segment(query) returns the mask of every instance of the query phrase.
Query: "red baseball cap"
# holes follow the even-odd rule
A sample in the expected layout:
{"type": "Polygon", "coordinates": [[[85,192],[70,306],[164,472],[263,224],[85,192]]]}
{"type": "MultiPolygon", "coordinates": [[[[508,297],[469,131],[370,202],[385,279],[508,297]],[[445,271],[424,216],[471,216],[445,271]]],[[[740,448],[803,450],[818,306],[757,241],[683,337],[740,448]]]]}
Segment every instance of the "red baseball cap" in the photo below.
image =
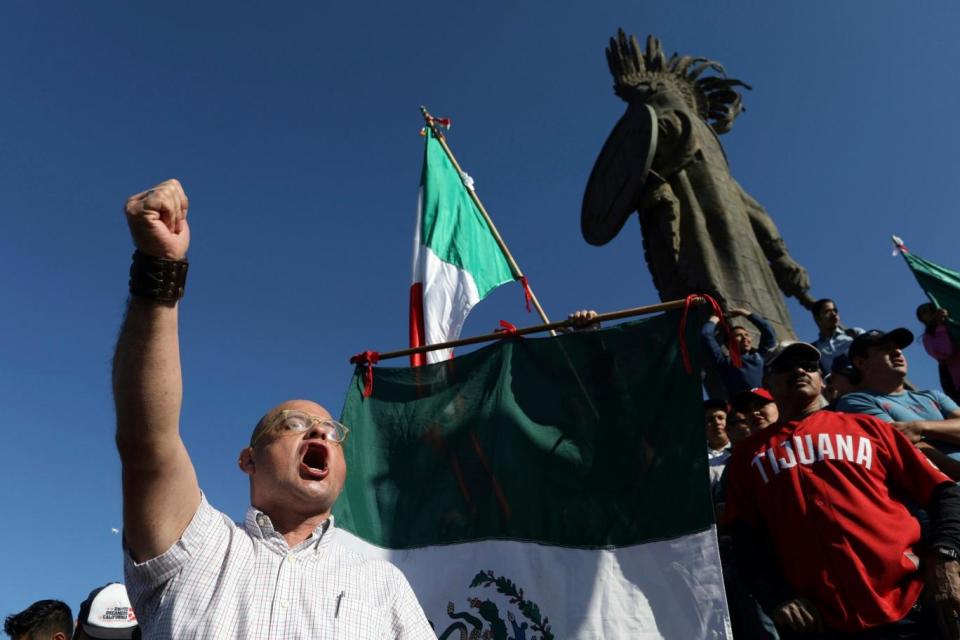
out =
{"type": "Polygon", "coordinates": [[[752,400],[759,398],[765,403],[774,401],[770,393],[765,388],[757,387],[739,392],[733,399],[731,405],[734,410],[740,410],[752,400]]]}

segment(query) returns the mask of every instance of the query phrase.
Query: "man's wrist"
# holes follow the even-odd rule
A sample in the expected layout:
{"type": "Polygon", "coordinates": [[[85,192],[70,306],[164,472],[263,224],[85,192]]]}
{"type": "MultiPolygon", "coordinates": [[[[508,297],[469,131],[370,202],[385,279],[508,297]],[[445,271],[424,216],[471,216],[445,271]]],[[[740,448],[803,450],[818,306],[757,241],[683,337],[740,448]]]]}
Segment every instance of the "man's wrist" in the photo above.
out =
{"type": "Polygon", "coordinates": [[[130,269],[129,290],[131,295],[137,298],[143,298],[167,304],[175,304],[184,294],[187,273],[189,265],[185,257],[181,260],[172,260],[153,257],[136,250],[133,255],[130,269]]]}
{"type": "Polygon", "coordinates": [[[933,546],[930,551],[930,557],[935,560],[942,562],[960,562],[960,551],[953,547],[941,543],[933,546]]]}

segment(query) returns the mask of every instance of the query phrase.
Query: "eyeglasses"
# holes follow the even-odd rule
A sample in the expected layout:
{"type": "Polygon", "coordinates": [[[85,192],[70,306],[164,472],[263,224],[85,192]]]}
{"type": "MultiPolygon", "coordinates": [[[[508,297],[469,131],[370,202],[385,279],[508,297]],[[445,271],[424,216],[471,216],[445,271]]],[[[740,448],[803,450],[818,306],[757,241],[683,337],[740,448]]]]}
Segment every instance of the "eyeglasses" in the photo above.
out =
{"type": "Polygon", "coordinates": [[[249,446],[253,448],[266,432],[274,432],[280,436],[295,434],[302,434],[312,429],[315,425],[319,427],[327,440],[340,444],[344,443],[350,431],[348,427],[331,418],[320,417],[298,410],[283,410],[252,438],[249,446]]]}
{"type": "Polygon", "coordinates": [[[809,373],[817,372],[820,370],[819,363],[814,361],[789,361],[785,362],[776,362],[770,367],[770,371],[774,373],[785,373],[799,368],[809,373]]]}

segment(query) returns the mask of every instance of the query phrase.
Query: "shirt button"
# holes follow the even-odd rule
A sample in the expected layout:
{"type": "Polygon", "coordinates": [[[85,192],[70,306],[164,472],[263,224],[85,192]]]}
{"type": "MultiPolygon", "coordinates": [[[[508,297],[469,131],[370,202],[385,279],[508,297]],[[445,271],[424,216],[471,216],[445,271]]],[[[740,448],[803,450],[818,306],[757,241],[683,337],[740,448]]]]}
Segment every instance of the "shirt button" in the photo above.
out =
{"type": "Polygon", "coordinates": [[[281,600],[280,605],[280,606],[284,609],[288,608],[289,604],[287,600],[281,600]]]}
{"type": "Polygon", "coordinates": [[[286,557],[286,561],[290,564],[294,564],[295,562],[295,558],[292,556],[294,555],[287,555],[286,557]]]}
{"type": "Polygon", "coordinates": [[[818,507],[822,507],[824,506],[824,502],[821,500],[816,498],[815,503],[818,507]]]}

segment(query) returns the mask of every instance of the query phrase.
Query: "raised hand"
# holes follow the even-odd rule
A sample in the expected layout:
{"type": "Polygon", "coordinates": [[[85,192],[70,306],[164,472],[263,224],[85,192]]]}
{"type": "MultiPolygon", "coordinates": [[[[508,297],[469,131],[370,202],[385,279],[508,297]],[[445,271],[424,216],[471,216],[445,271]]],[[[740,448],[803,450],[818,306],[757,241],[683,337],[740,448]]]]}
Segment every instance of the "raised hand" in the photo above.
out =
{"type": "Polygon", "coordinates": [[[596,330],[600,328],[600,324],[594,320],[599,315],[595,310],[578,310],[568,315],[568,321],[572,323],[572,327],[575,331],[588,330],[596,330]]]}
{"type": "Polygon", "coordinates": [[[144,254],[154,257],[181,261],[186,255],[190,236],[186,218],[189,203],[182,186],[178,180],[170,179],[150,189],[134,195],[127,199],[125,206],[125,214],[130,231],[137,249],[144,254]]]}

